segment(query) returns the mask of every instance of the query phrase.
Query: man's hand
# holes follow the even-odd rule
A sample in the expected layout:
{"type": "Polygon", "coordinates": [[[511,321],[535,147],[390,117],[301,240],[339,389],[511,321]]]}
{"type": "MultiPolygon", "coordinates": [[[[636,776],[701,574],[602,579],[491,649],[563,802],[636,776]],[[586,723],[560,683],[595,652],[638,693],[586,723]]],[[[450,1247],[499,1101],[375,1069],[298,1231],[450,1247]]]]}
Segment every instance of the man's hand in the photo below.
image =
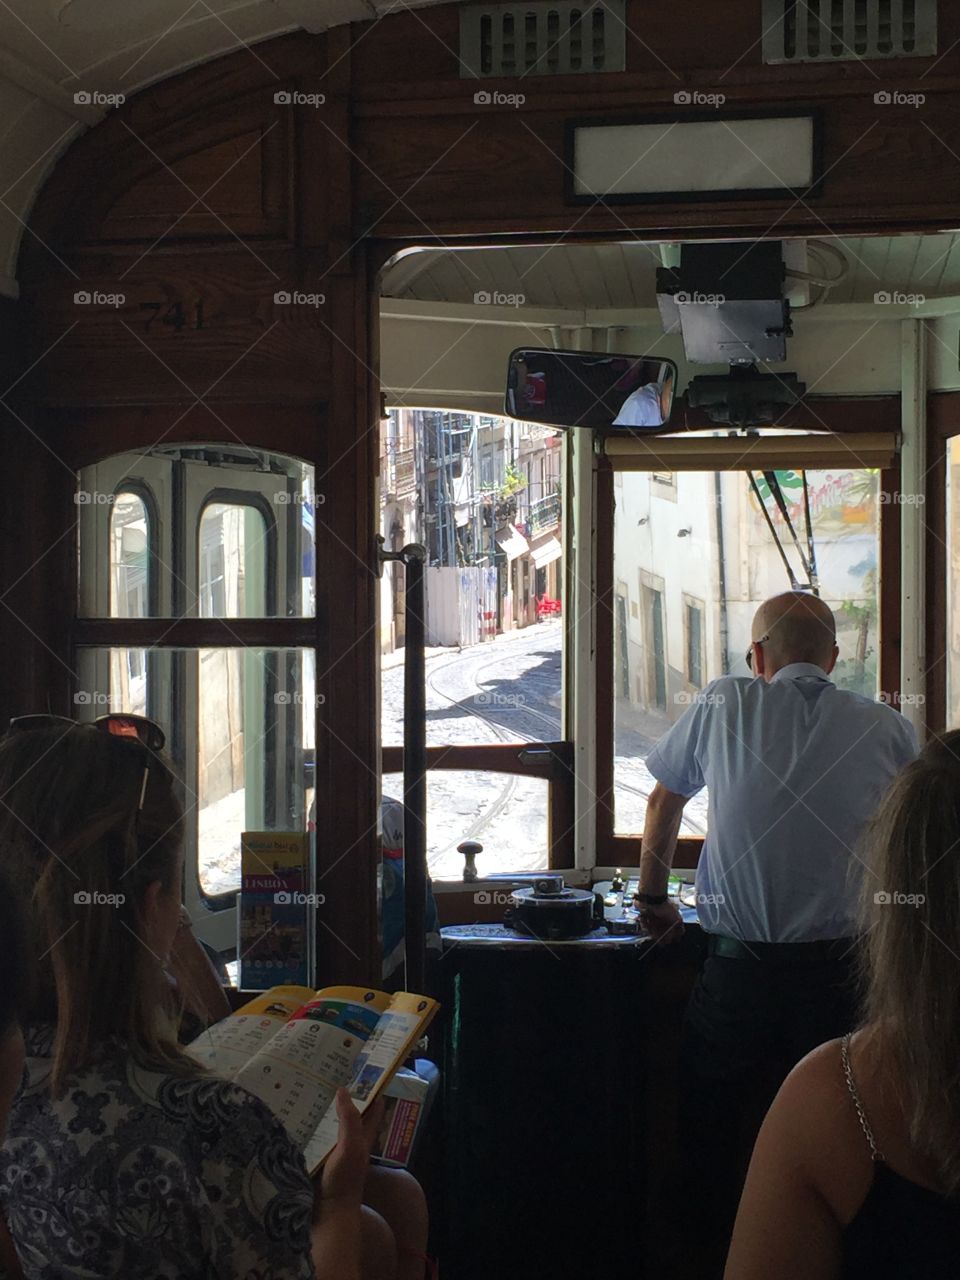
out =
{"type": "Polygon", "coordinates": [[[325,1203],[334,1201],[359,1207],[362,1202],[363,1190],[368,1170],[370,1153],[383,1117],[384,1105],[382,1098],[376,1100],[361,1116],[345,1088],[337,1091],[336,1106],[339,1123],[339,1136],[337,1144],[324,1166],[319,1195],[321,1211],[325,1203]]]}
{"type": "Polygon", "coordinates": [[[640,908],[639,919],[642,926],[651,936],[657,945],[670,945],[680,940],[684,930],[681,914],[675,903],[669,901],[658,905],[643,904],[640,908]]]}

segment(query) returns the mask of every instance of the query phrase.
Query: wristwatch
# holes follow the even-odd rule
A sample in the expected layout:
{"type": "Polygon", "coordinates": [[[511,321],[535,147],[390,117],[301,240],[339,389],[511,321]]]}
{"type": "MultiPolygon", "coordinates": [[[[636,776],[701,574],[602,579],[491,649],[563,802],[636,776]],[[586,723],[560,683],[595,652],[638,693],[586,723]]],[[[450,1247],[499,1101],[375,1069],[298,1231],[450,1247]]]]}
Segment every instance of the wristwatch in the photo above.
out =
{"type": "Polygon", "coordinates": [[[640,892],[636,892],[633,896],[635,901],[639,902],[645,905],[656,906],[665,904],[668,900],[668,893],[658,894],[651,894],[640,892]]]}

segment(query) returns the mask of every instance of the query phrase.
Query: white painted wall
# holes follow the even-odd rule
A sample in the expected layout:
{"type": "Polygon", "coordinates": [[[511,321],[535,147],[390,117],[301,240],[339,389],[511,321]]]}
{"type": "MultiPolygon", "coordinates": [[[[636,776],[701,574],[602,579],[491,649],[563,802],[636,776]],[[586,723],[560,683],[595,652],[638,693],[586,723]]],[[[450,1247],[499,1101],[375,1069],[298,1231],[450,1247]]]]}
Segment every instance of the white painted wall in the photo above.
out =
{"type": "MultiPolygon", "coordinates": [[[[715,474],[703,472],[674,473],[675,487],[665,486],[648,473],[631,473],[615,477],[614,577],[617,593],[626,594],[630,703],[649,707],[646,676],[650,637],[645,632],[645,584],[662,589],[668,719],[676,719],[688,705],[693,686],[686,678],[685,596],[702,602],[704,629],[703,684],[723,673],[715,474]]],[[[809,473],[817,561],[823,597],[836,611],[846,599],[858,607],[874,601],[878,529],[876,492],[860,507],[857,503],[857,484],[877,486],[876,476],[836,469],[809,473]]],[[[747,674],[744,656],[750,640],[753,615],[761,600],[790,588],[786,572],[742,473],[723,473],[720,478],[727,612],[728,667],[733,674],[747,674]]],[[[856,633],[840,621],[841,658],[851,662],[855,656],[856,633]]],[[[798,577],[802,572],[782,522],[776,522],[798,577]]],[[[875,648],[875,628],[870,641],[875,648]]]]}

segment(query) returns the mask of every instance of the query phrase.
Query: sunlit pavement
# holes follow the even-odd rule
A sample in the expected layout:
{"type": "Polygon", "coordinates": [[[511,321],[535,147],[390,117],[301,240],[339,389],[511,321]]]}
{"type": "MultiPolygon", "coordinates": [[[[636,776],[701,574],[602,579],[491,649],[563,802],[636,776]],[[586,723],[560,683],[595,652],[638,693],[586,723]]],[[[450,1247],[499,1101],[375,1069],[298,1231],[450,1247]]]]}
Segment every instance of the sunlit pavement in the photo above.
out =
{"type": "MultiPolygon", "coordinates": [[[[550,621],[499,636],[493,641],[461,650],[432,651],[426,660],[427,745],[461,745],[560,739],[562,622],[550,621]]],[[[432,875],[439,878],[460,877],[464,864],[455,846],[467,838],[479,840],[485,848],[477,863],[481,873],[542,868],[546,859],[547,783],[502,775],[435,770],[428,775],[428,858],[432,875]]],[[[641,828],[645,799],[654,782],[642,759],[667,723],[661,715],[648,716],[631,707],[632,727],[618,730],[616,763],[618,824],[625,831],[641,828]]],[[[382,730],[384,745],[402,744],[403,668],[401,662],[382,673],[382,730]]],[[[699,796],[689,803],[687,833],[702,830],[706,810],[706,796],[699,796]]],[[[384,778],[384,793],[400,798],[402,788],[399,774],[384,778]]]]}

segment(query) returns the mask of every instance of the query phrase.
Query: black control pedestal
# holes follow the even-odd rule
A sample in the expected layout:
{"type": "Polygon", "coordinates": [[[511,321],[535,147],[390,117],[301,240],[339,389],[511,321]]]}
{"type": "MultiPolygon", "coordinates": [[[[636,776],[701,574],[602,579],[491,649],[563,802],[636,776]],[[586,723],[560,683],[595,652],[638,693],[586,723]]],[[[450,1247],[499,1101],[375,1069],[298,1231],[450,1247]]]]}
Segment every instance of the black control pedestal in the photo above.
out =
{"type": "Polygon", "coordinates": [[[573,941],[543,943],[521,939],[501,926],[455,926],[444,930],[443,991],[446,1029],[443,1093],[445,1147],[443,1272],[459,1280],[555,1280],[559,1277],[629,1274],[633,1280],[643,1277],[642,1251],[633,1232],[624,1228],[634,1204],[641,1220],[644,1191],[643,1154],[640,1143],[642,1019],[629,1014],[642,1008],[643,948],[636,938],[612,938],[602,929],[573,941]],[[618,1205],[607,1226],[599,1226],[605,1201],[618,1205]]]}

